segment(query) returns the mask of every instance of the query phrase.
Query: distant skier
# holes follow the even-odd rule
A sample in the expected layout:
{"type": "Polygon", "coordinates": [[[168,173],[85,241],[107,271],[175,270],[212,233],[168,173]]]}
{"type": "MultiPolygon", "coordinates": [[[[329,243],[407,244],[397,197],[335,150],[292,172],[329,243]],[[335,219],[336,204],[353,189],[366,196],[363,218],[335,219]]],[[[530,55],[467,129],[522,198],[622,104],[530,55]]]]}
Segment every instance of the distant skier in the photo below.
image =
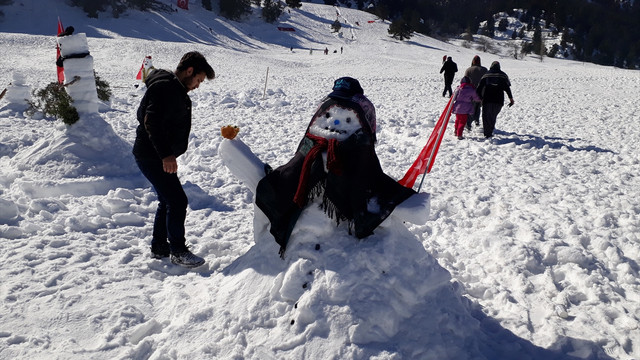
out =
{"type": "Polygon", "coordinates": [[[449,97],[451,97],[453,92],[452,85],[455,74],[458,70],[456,63],[452,61],[452,57],[448,56],[439,73],[444,73],[444,79],[445,85],[442,96],[445,97],[447,92],[449,93],[449,97]]]}

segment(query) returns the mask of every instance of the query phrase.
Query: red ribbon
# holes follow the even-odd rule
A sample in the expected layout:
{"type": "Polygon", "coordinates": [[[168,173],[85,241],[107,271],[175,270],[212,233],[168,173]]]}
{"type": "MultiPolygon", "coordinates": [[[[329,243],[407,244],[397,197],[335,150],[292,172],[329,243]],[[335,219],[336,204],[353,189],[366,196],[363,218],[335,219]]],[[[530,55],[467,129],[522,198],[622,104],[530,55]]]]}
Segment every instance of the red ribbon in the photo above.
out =
{"type": "Polygon", "coordinates": [[[293,201],[301,208],[305,205],[308,197],[308,180],[313,162],[324,150],[327,150],[327,167],[329,171],[337,174],[341,174],[341,167],[337,157],[336,152],[338,142],[335,138],[330,140],[307,133],[307,137],[314,141],[314,145],[305,156],[297,188],[293,201]]]}

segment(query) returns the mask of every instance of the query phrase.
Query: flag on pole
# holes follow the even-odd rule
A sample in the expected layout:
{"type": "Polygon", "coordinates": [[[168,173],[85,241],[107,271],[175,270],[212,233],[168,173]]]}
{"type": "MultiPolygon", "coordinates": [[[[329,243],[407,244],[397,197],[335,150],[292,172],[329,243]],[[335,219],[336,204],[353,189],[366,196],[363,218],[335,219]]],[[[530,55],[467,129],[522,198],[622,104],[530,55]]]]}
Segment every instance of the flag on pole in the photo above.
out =
{"type": "Polygon", "coordinates": [[[181,8],[185,10],[188,10],[188,0],[177,0],[177,5],[180,9],[181,8]]]}
{"type": "MultiPolygon", "coordinates": [[[[63,67],[59,66],[57,66],[57,73],[58,83],[63,84],[64,82],[64,74],[63,67]]],[[[57,35],[59,35],[64,32],[64,28],[60,19],[60,17],[58,17],[58,28],[57,35]]],[[[58,44],[56,46],[57,51],[56,60],[60,58],[61,54],[60,48],[58,44]]]]}
{"type": "Polygon", "coordinates": [[[450,118],[453,106],[453,96],[452,96],[446,106],[434,128],[425,146],[420,153],[418,157],[402,179],[398,182],[402,185],[409,188],[413,187],[418,176],[426,172],[430,172],[432,167],[443,136],[450,118]]]}

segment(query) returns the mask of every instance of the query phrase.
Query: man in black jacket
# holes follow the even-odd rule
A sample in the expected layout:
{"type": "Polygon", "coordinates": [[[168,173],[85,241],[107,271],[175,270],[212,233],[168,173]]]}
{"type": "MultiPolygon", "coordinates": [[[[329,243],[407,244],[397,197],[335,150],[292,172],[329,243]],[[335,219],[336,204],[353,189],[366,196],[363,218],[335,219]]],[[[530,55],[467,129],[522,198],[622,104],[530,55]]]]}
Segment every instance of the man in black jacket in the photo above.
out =
{"type": "Polygon", "coordinates": [[[445,87],[443,91],[443,97],[445,97],[447,92],[449,93],[449,97],[451,97],[453,92],[452,88],[452,84],[454,79],[455,74],[458,70],[456,63],[452,61],[452,57],[448,56],[441,69],[439,73],[444,73],[444,77],[445,87]]]}
{"type": "Polygon", "coordinates": [[[500,70],[500,62],[494,61],[491,65],[488,71],[481,79],[476,90],[482,101],[482,114],[484,133],[485,138],[492,138],[495,127],[497,117],[504,104],[504,95],[505,91],[510,101],[508,106],[512,106],[514,102],[510,87],[510,82],[508,76],[500,70]]]}
{"type": "Polygon", "coordinates": [[[185,222],[188,200],[177,175],[178,166],[176,158],[186,151],[191,127],[191,101],[187,93],[197,88],[206,78],[210,80],[215,77],[214,71],[202,54],[194,51],[184,54],[174,73],[159,69],[151,72],[145,82],[147,89],[137,111],[137,118],[139,123],[133,148],[133,154],[142,173],[151,182],[158,197],[159,203],[155,218],[151,244],[151,251],[154,258],[170,257],[172,263],[191,268],[204,264],[204,259],[191,253],[186,246],[184,221],[185,222]]]}

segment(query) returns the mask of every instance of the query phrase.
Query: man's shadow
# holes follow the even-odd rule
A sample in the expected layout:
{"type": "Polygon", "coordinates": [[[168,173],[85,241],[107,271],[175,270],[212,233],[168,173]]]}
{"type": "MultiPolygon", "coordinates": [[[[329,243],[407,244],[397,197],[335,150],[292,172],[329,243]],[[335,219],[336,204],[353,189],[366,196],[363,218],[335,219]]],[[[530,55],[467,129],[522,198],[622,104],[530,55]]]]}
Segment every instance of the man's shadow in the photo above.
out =
{"type": "Polygon", "coordinates": [[[530,145],[530,147],[540,149],[547,146],[551,149],[560,149],[565,147],[570,151],[593,151],[601,153],[614,153],[614,151],[591,145],[585,146],[577,146],[571,145],[571,143],[584,140],[577,138],[563,138],[547,136],[542,137],[529,134],[520,134],[513,132],[508,132],[496,129],[493,134],[505,136],[500,138],[495,138],[495,144],[500,145],[513,143],[517,145],[530,145]]]}
{"type": "Polygon", "coordinates": [[[233,211],[233,208],[223,203],[197,185],[189,181],[186,181],[183,186],[185,192],[189,200],[189,207],[193,210],[200,210],[209,209],[212,211],[222,212],[226,212],[233,211]]]}

